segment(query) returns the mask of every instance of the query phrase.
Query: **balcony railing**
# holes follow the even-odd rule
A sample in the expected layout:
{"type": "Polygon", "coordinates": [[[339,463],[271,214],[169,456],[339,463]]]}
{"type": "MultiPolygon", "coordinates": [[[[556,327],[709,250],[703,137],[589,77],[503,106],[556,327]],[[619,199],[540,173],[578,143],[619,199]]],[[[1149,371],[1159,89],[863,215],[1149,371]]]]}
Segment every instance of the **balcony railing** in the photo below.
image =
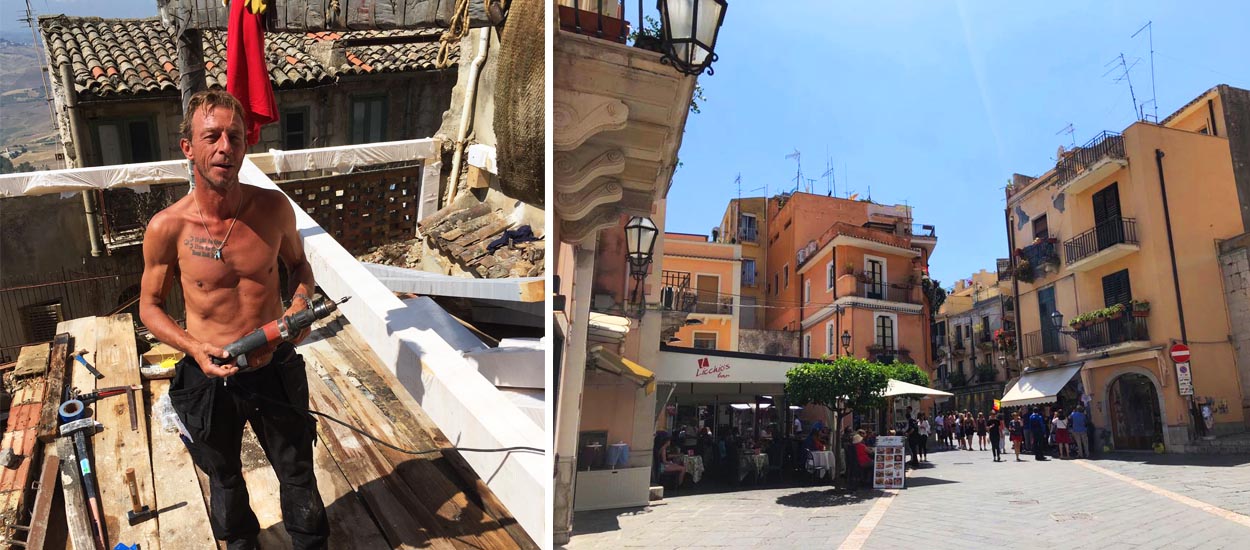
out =
{"type": "Polygon", "coordinates": [[[703,314],[710,314],[731,315],[733,312],[733,296],[721,294],[705,292],[698,292],[696,295],[696,303],[693,312],[703,314]]]}
{"type": "Polygon", "coordinates": [[[688,313],[694,310],[697,300],[697,296],[690,288],[690,273],[664,270],[662,274],[661,302],[664,309],[670,311],[679,311],[688,313]]]}
{"type": "Polygon", "coordinates": [[[1078,349],[1082,351],[1134,341],[1149,341],[1147,317],[1136,317],[1127,313],[1118,319],[1109,319],[1103,322],[1091,325],[1077,331],[1075,335],[1078,345],[1078,349]]]}
{"type": "Polygon", "coordinates": [[[1093,228],[1082,233],[1064,243],[1066,262],[1069,265],[1096,254],[1101,251],[1118,244],[1138,244],[1135,219],[1115,217],[1099,223],[1093,228]]]}
{"type": "Polygon", "coordinates": [[[988,330],[982,330],[976,333],[976,343],[992,343],[993,339],[992,331],[988,330]]]}
{"type": "Polygon", "coordinates": [[[1055,263],[1059,262],[1058,249],[1054,238],[1041,238],[1033,243],[1022,248],[1017,255],[1028,261],[1035,270],[1045,263],[1055,263]]]}
{"type": "Polygon", "coordinates": [[[966,349],[966,339],[962,338],[953,338],[953,344],[952,349],[956,351],[962,351],[966,349]]]}
{"type": "Polygon", "coordinates": [[[996,260],[997,276],[999,281],[1007,280],[1011,279],[1013,275],[1012,270],[1012,263],[1010,258],[999,258],[996,260]]]}
{"type": "Polygon", "coordinates": [[[1122,134],[1109,131],[1104,131],[1097,135],[1085,144],[1065,154],[1061,160],[1057,163],[1054,178],[1057,185],[1061,186],[1075,179],[1104,158],[1126,158],[1122,134]]]}
{"type": "Polygon", "coordinates": [[[1040,330],[1025,334],[1022,339],[1024,357],[1030,357],[1047,354],[1060,353],[1064,353],[1068,350],[1066,340],[1058,330],[1049,329],[1047,330],[1040,330]]]}
{"type": "Polygon", "coordinates": [[[913,237],[936,238],[934,225],[922,224],[912,224],[910,228],[911,234],[913,237]]]}
{"type": "Polygon", "coordinates": [[[758,232],[756,227],[740,227],[738,230],[738,242],[756,243],[758,239],[758,232]]]}
{"type": "Polygon", "coordinates": [[[567,31],[625,44],[630,24],[624,20],[625,6],[624,0],[560,0],[559,5],[559,19],[561,29],[567,31]]]}
{"type": "Polygon", "coordinates": [[[914,287],[896,288],[887,283],[860,282],[860,288],[861,296],[867,298],[895,302],[920,305],[922,303],[914,290],[914,287]]]}

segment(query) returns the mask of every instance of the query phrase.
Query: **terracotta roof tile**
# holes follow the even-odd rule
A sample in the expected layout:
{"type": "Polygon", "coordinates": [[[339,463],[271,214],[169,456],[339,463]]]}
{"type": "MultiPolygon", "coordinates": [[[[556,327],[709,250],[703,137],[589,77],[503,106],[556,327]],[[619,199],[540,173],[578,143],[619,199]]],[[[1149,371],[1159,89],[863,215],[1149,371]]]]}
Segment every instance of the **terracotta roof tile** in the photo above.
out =
{"type": "MultiPolygon", "coordinates": [[[[40,28],[52,65],[70,61],[78,93],[95,98],[177,92],[177,51],[173,35],[157,18],[137,19],[108,19],[96,17],[62,16],[39,17],[40,28]]],[[[403,30],[302,33],[267,33],[266,38],[266,57],[274,87],[280,89],[314,85],[331,82],[339,75],[402,72],[434,70],[434,59],[437,54],[439,29],[425,30],[403,30]],[[320,42],[340,40],[351,49],[347,61],[338,67],[327,67],[310,54],[312,46],[320,42]]],[[[226,32],[203,31],[206,85],[210,88],[225,88],[226,32]]],[[[453,50],[451,62],[456,63],[458,51],[453,50]]]]}

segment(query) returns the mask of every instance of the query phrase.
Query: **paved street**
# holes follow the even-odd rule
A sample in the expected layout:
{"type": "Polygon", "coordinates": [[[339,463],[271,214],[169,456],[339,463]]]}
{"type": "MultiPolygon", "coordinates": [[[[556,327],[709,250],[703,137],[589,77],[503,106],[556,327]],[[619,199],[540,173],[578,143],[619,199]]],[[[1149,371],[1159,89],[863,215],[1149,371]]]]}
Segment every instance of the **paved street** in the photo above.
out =
{"type": "Polygon", "coordinates": [[[893,497],[873,490],[851,495],[818,486],[670,497],[663,504],[640,510],[580,513],[575,517],[575,533],[569,549],[646,547],[652,550],[713,547],[766,548],[966,549],[971,545],[1001,548],[1245,548],[1250,537],[1250,457],[1126,454],[1090,461],[992,462],[989,451],[949,451],[930,454],[931,464],[909,472],[907,487],[893,497]]]}

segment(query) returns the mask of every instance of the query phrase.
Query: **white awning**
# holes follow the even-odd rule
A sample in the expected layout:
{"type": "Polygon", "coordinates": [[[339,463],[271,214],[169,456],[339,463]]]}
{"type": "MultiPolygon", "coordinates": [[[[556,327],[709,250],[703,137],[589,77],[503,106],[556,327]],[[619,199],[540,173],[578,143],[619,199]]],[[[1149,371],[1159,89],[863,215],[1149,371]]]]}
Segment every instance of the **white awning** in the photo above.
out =
{"type": "Polygon", "coordinates": [[[1011,388],[1006,393],[1000,403],[1001,407],[1014,407],[1054,402],[1057,395],[1082,366],[1077,365],[1032,372],[1025,372],[1011,388]]]}
{"type": "Polygon", "coordinates": [[[952,393],[947,392],[905,382],[893,379],[889,379],[886,389],[883,396],[887,397],[898,396],[952,396],[952,393]]]}

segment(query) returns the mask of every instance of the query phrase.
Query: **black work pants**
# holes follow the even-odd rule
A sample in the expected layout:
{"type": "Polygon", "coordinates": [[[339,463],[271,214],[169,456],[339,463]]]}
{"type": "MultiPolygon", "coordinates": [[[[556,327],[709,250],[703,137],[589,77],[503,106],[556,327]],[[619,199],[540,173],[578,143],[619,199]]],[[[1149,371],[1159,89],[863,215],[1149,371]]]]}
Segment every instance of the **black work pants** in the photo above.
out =
{"type": "Polygon", "coordinates": [[[308,409],[308,389],[303,360],[290,343],[283,343],[277,349],[270,364],[253,372],[238,374],[225,380],[207,378],[190,355],[179,362],[169,392],[171,402],[194,440],[187,445],[194,463],[210,478],[210,522],[215,538],[231,542],[230,548],[253,548],[259,529],[258,521],[249,504],[249,496],[242,474],[241,447],[244,424],[250,423],[280,483],[280,500],[284,525],[296,549],[325,549],[329,530],[324,508],[314,475],[312,446],[316,435],[315,424],[309,414],[295,411],[308,409]]]}
{"type": "Polygon", "coordinates": [[[992,431],[988,433],[992,449],[993,458],[997,460],[1001,458],[1002,450],[1002,436],[1001,432],[997,433],[992,431]]]}
{"type": "Polygon", "coordinates": [[[1047,446],[1047,435],[1043,432],[1039,432],[1033,431],[1033,448],[1035,459],[1042,460],[1046,458],[1045,454],[1047,446]]]}

